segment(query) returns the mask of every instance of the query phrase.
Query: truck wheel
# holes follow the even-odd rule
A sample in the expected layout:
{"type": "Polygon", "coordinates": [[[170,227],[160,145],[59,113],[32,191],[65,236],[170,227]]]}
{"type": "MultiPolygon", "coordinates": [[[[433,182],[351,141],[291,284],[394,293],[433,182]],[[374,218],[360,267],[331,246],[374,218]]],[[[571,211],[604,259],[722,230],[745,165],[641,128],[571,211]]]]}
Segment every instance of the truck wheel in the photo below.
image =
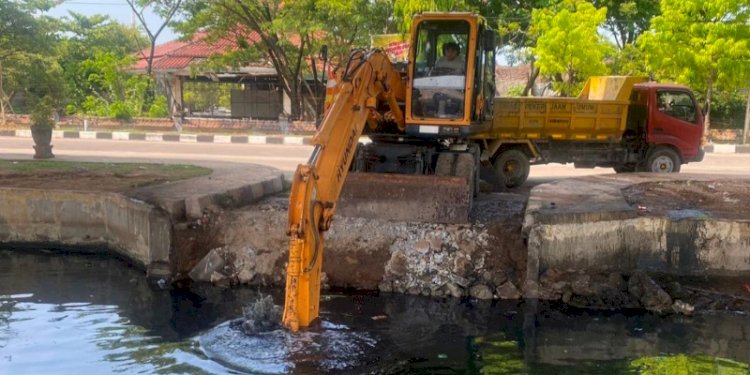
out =
{"type": "Polygon", "coordinates": [[[516,149],[512,149],[503,152],[495,159],[493,166],[498,177],[498,181],[507,188],[512,188],[520,186],[525,182],[528,177],[530,168],[529,159],[527,155],[521,151],[516,149]]]}
{"type": "Polygon", "coordinates": [[[624,173],[632,173],[636,171],[637,164],[623,164],[613,167],[614,171],[619,174],[624,173]]]}
{"type": "Polygon", "coordinates": [[[681,163],[681,158],[674,150],[664,147],[659,147],[650,153],[646,162],[646,171],[656,173],[676,173],[680,171],[681,163]]]}

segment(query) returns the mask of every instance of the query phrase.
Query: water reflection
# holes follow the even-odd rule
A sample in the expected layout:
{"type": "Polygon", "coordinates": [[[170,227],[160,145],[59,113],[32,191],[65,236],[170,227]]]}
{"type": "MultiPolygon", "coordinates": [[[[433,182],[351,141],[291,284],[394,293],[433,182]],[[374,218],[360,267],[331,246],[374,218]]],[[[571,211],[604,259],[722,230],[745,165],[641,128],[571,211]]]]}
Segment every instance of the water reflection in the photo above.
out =
{"type": "MultiPolygon", "coordinates": [[[[403,296],[346,295],[328,294],[321,307],[322,323],[299,335],[277,330],[259,335],[246,335],[228,322],[242,316],[242,307],[258,298],[257,288],[222,289],[196,286],[190,290],[164,290],[148,284],[140,272],[115,259],[92,256],[0,251],[0,373],[133,373],[230,373],[240,371],[272,373],[413,373],[560,374],[565,373],[722,374],[747,373],[750,356],[750,318],[729,313],[692,317],[662,317],[636,312],[591,312],[562,306],[530,303],[490,303],[403,296]]],[[[277,301],[282,301],[279,291],[271,291],[277,301]]]]}

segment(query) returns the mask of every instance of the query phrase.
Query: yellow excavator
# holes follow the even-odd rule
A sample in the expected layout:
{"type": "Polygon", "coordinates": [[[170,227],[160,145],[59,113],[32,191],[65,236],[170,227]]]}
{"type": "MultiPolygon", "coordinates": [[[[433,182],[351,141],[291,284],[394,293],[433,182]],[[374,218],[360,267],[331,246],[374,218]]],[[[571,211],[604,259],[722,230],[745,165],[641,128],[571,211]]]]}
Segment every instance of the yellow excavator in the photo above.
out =
{"type": "Polygon", "coordinates": [[[494,31],[487,28],[479,16],[469,13],[428,13],[415,16],[412,26],[408,64],[395,64],[380,50],[354,50],[342,72],[337,95],[313,139],[314,150],[306,164],[298,166],[292,181],[289,209],[289,232],[290,240],[283,325],[293,332],[308,326],[318,317],[324,234],[331,226],[345,184],[360,187],[343,192],[348,205],[365,216],[368,210],[392,210],[395,217],[416,215],[416,220],[451,223],[467,221],[472,199],[478,189],[479,145],[469,139],[491,123],[495,90],[494,81],[496,40],[494,31]],[[367,134],[371,142],[359,145],[360,136],[367,134]],[[366,204],[357,204],[357,199],[366,200],[366,204]]]}

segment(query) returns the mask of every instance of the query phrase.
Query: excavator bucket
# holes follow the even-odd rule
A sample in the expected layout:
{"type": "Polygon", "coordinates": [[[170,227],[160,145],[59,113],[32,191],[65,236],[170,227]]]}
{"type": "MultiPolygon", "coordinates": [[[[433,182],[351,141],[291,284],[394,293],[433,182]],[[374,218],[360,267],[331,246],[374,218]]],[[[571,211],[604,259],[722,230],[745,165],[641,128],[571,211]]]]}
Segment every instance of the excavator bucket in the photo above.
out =
{"type": "Polygon", "coordinates": [[[415,175],[349,172],[337,208],[337,215],[388,220],[456,224],[467,223],[471,204],[466,178],[425,175],[415,175]]]}

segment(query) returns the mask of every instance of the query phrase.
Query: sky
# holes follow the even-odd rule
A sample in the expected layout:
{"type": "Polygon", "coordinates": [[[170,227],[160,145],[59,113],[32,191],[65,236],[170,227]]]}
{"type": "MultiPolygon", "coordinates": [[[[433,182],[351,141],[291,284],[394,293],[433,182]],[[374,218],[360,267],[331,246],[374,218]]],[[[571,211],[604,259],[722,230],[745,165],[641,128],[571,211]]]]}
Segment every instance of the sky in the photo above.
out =
{"type": "MultiPolygon", "coordinates": [[[[66,0],[60,5],[50,10],[49,15],[56,17],[64,17],[71,11],[89,16],[97,14],[107,15],[111,18],[123,24],[130,25],[134,22],[140,27],[137,18],[134,18],[131,9],[125,0],[66,0]]],[[[161,24],[162,19],[150,12],[145,12],[146,20],[150,28],[155,31],[161,24]]],[[[164,29],[157,40],[157,43],[163,43],[180,37],[168,28],[164,29]]]]}

